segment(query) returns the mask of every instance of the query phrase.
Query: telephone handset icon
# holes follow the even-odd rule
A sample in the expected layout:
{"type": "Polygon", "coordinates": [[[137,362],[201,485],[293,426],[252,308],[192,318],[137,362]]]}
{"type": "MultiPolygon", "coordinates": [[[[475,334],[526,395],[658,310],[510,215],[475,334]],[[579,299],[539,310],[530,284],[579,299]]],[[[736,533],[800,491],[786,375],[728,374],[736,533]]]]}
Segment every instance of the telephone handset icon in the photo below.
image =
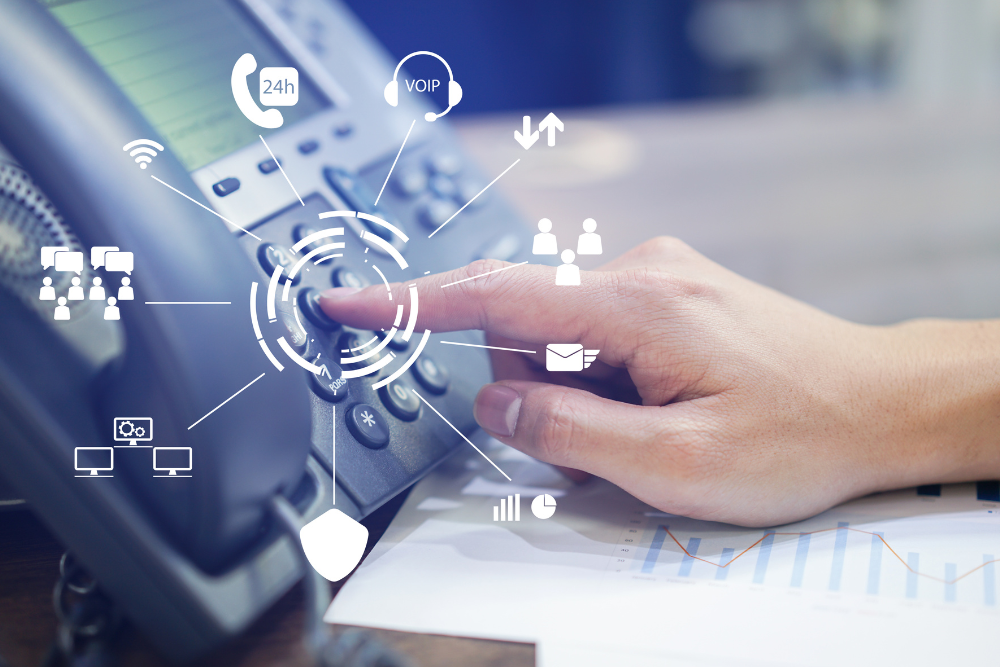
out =
{"type": "Polygon", "coordinates": [[[237,60],[232,71],[231,82],[232,90],[235,101],[242,112],[250,121],[261,127],[272,129],[280,127],[283,122],[283,117],[280,111],[272,108],[265,111],[258,107],[250,92],[246,78],[256,70],[257,64],[253,54],[245,53],[237,60]]]}

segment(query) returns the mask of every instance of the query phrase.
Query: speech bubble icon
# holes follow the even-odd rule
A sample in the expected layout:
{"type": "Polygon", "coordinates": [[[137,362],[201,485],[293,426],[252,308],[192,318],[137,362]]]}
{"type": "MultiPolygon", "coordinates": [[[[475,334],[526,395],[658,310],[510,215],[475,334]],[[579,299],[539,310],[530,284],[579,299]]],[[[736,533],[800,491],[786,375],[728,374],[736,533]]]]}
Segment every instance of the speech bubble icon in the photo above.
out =
{"type": "Polygon", "coordinates": [[[54,265],[54,255],[58,252],[65,252],[70,249],[67,247],[52,247],[46,246],[41,248],[41,265],[43,269],[48,269],[54,265]]]}
{"type": "Polygon", "coordinates": [[[133,270],[134,257],[132,252],[111,251],[106,253],[104,258],[105,262],[105,269],[110,272],[125,272],[130,275],[133,270]]]}
{"type": "Polygon", "coordinates": [[[94,270],[97,269],[105,264],[105,254],[110,251],[118,251],[120,248],[113,246],[95,246],[91,248],[90,261],[94,270]]]}
{"type": "Polygon", "coordinates": [[[55,270],[62,272],[74,272],[79,275],[84,269],[84,256],[82,252],[72,252],[60,251],[55,254],[55,270]]]}

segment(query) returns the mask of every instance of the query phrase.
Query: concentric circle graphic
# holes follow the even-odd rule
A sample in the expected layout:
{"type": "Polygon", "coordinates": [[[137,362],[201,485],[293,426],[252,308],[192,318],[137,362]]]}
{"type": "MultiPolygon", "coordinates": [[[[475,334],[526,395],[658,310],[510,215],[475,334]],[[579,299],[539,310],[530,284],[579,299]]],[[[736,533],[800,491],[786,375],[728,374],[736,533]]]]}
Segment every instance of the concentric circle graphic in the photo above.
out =
{"type": "MultiPolygon", "coordinates": [[[[341,226],[324,229],[305,236],[292,246],[291,251],[294,257],[305,251],[288,271],[283,288],[279,287],[285,270],[285,266],[276,265],[269,281],[266,299],[266,312],[269,323],[276,322],[278,317],[277,302],[290,302],[290,289],[295,278],[310,261],[315,265],[343,256],[345,228],[341,226]]],[[[392,351],[382,354],[400,330],[404,311],[404,305],[398,303],[394,322],[379,344],[371,348],[379,336],[353,348],[343,349],[339,362],[344,369],[340,379],[344,382],[376,373],[397,358],[392,351]],[[373,363],[365,363],[371,359],[378,359],[373,363]]],[[[319,215],[320,220],[341,217],[356,217],[384,229],[405,244],[409,239],[400,229],[385,220],[369,214],[355,211],[329,211],[319,215]]],[[[251,321],[256,338],[268,360],[281,372],[285,366],[275,357],[261,331],[257,310],[258,282],[253,282],[250,289],[251,321]]],[[[395,246],[370,229],[366,229],[360,236],[362,241],[394,259],[402,271],[409,265],[395,246]]],[[[327,367],[314,364],[301,356],[282,335],[276,339],[277,344],[293,363],[318,376],[328,375],[327,367]]],[[[405,373],[421,354],[431,334],[431,330],[425,330],[412,355],[392,374],[371,386],[375,389],[388,385],[405,373]]],[[[410,304],[409,315],[400,340],[408,343],[415,329],[419,304],[416,284],[410,284],[408,291],[410,304]]],[[[389,300],[393,298],[391,290],[383,272],[372,263],[372,268],[385,284],[389,300]]]]}

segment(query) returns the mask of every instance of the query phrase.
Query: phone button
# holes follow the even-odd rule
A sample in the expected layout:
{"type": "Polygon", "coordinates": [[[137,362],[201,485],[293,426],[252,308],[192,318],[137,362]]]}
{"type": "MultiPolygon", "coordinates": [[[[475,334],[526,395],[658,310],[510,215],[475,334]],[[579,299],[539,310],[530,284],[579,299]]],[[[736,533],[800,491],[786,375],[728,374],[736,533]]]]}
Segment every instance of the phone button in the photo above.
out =
{"type": "Polygon", "coordinates": [[[425,191],[428,186],[428,178],[426,174],[422,169],[412,166],[401,169],[394,181],[394,187],[399,194],[405,197],[410,198],[415,197],[425,191]]]}
{"type": "Polygon", "coordinates": [[[348,410],[346,420],[348,428],[353,436],[366,447],[373,449],[380,449],[389,443],[390,435],[387,421],[380,413],[371,406],[366,404],[358,404],[348,410]]]}
{"type": "MultiPolygon", "coordinates": [[[[405,332],[397,330],[396,334],[388,344],[388,347],[397,351],[404,351],[408,349],[409,343],[402,338],[405,332]]],[[[388,333],[384,331],[374,331],[375,335],[381,340],[384,340],[388,333]]]]}
{"type": "Polygon", "coordinates": [[[430,229],[437,229],[453,216],[457,212],[458,208],[450,199],[433,198],[418,211],[418,217],[425,226],[430,229]]]}
{"type": "Polygon", "coordinates": [[[274,158],[270,158],[258,164],[258,168],[261,173],[266,175],[278,170],[279,166],[278,162],[274,158]]]}
{"type": "Polygon", "coordinates": [[[462,168],[461,159],[457,154],[451,153],[438,153],[427,159],[427,167],[433,173],[440,174],[446,176],[453,176],[459,173],[462,168]]]}
{"type": "Polygon", "coordinates": [[[333,331],[340,328],[341,324],[330,318],[323,312],[319,305],[318,301],[320,294],[315,288],[308,288],[301,290],[298,294],[297,301],[299,308],[309,321],[319,328],[325,331],[333,331]]]}
{"type": "MultiPolygon", "coordinates": [[[[258,247],[257,255],[259,263],[265,272],[270,276],[278,265],[282,266],[286,277],[294,264],[288,251],[274,244],[269,243],[265,243],[258,247]]],[[[301,272],[292,279],[292,285],[297,285],[301,279],[301,272]]]]}
{"type": "Polygon", "coordinates": [[[387,386],[381,387],[378,391],[380,398],[387,409],[398,418],[405,421],[412,421],[418,418],[420,410],[420,400],[408,385],[397,381],[387,386]]]}
{"type": "Polygon", "coordinates": [[[446,368],[435,361],[430,357],[426,355],[422,355],[412,367],[413,374],[422,386],[430,392],[436,394],[444,394],[447,389],[449,383],[450,375],[446,368]]]}
{"type": "Polygon", "coordinates": [[[315,140],[310,140],[303,142],[298,145],[298,151],[303,155],[307,155],[313,153],[319,149],[319,142],[315,140]]]}
{"type": "Polygon", "coordinates": [[[212,187],[213,191],[217,196],[222,197],[228,196],[239,189],[241,184],[238,178],[230,177],[217,182],[212,187]]]}
{"type": "Polygon", "coordinates": [[[312,360],[313,364],[321,368],[323,372],[319,375],[309,372],[311,389],[322,399],[334,403],[341,401],[349,395],[348,381],[342,378],[342,370],[340,366],[331,360],[312,360]]]}
{"type": "Polygon", "coordinates": [[[350,287],[359,289],[369,286],[370,282],[361,275],[347,268],[341,267],[333,271],[331,279],[333,286],[338,287],[350,287]]]}

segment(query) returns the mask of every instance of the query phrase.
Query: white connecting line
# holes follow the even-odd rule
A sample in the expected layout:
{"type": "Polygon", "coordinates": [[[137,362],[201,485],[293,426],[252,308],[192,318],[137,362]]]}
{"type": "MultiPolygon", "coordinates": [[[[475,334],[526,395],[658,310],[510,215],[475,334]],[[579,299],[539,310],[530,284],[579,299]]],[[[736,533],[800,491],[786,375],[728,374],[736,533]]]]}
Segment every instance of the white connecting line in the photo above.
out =
{"type": "Polygon", "coordinates": [[[438,341],[444,344],[473,347],[478,348],[506,351],[525,353],[536,353],[536,351],[493,346],[472,344],[466,343],[447,341],[438,341]]]}
{"type": "Polygon", "coordinates": [[[153,179],[177,193],[233,226],[261,242],[262,239],[239,225],[199,202],[177,189],[151,174],[153,179]]]}
{"type": "Polygon", "coordinates": [[[231,305],[231,302],[227,301],[223,302],[219,301],[207,301],[203,302],[145,302],[146,305],[231,305]]]}
{"type": "Polygon", "coordinates": [[[443,285],[440,287],[444,288],[450,286],[477,279],[481,277],[514,268],[528,263],[528,260],[523,262],[517,263],[512,265],[491,271],[443,285]]]}
{"type": "Polygon", "coordinates": [[[187,430],[191,430],[195,426],[212,414],[241,393],[265,375],[265,373],[261,373],[260,375],[241,389],[220,404],[194,423],[190,426],[189,426],[187,430]]]}
{"type": "Polygon", "coordinates": [[[377,206],[394,168],[399,158],[407,140],[415,124],[415,118],[411,123],[411,125],[406,135],[394,161],[375,201],[375,206],[377,206]]]}
{"type": "Polygon", "coordinates": [[[509,481],[513,480],[501,469],[460,431],[438,411],[415,390],[411,389],[416,396],[430,409],[436,414],[481,455],[509,481]]]}
{"type": "Polygon", "coordinates": [[[262,135],[258,135],[261,139],[278,168],[302,205],[305,206],[304,202],[297,191],[282,167],[280,161],[276,158],[264,139],[262,135]]]}
{"type": "Polygon", "coordinates": [[[432,237],[467,207],[481,195],[498,180],[518,163],[520,158],[513,163],[471,199],[450,217],[429,235],[428,238],[432,237]]]}

